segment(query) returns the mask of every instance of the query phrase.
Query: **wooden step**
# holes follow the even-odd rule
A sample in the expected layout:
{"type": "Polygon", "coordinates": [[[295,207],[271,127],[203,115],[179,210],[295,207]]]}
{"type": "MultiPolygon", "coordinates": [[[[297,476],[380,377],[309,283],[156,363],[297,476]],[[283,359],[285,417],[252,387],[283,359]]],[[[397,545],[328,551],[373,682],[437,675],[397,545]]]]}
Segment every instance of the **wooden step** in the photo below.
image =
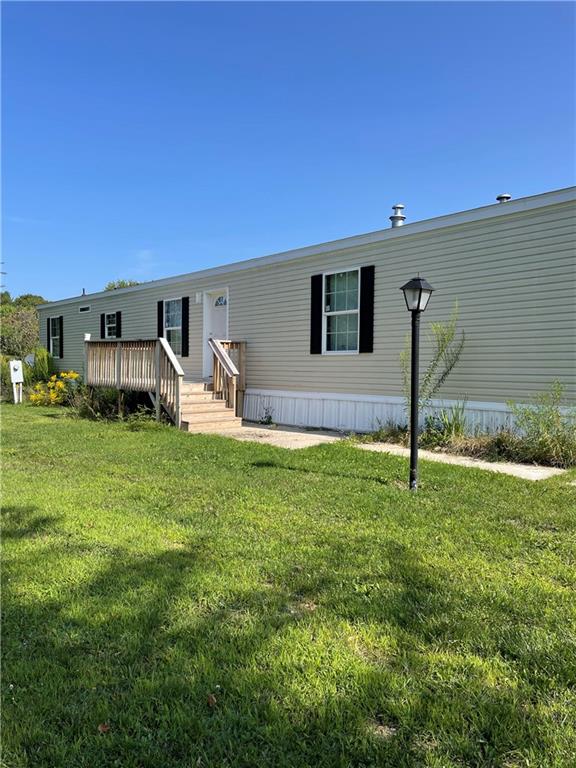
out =
{"type": "Polygon", "coordinates": [[[212,393],[204,391],[203,392],[197,391],[192,392],[181,392],[181,401],[182,405],[189,404],[193,404],[207,402],[219,402],[214,400],[212,393]]]}
{"type": "Polygon", "coordinates": [[[188,382],[182,382],[180,390],[181,394],[202,393],[206,392],[206,386],[204,382],[188,382]]]}
{"type": "Polygon", "coordinates": [[[182,420],[186,421],[190,424],[194,423],[213,422],[225,422],[234,420],[238,418],[230,408],[225,410],[221,410],[198,412],[194,411],[190,412],[182,413],[182,420]]]}
{"type": "Polygon", "coordinates": [[[181,430],[196,433],[217,433],[240,428],[242,424],[242,418],[236,417],[232,408],[228,408],[224,400],[214,399],[212,389],[212,383],[199,381],[188,381],[182,383],[180,392],[181,396],[181,430]]]}
{"type": "Polygon", "coordinates": [[[203,401],[193,404],[183,402],[181,405],[181,412],[183,416],[188,414],[211,413],[229,413],[234,416],[234,409],[227,408],[224,402],[210,400],[212,401],[203,401]]]}
{"type": "Polygon", "coordinates": [[[232,417],[231,419],[223,420],[209,420],[197,422],[189,422],[183,419],[181,429],[191,433],[209,433],[214,432],[218,433],[222,431],[237,429],[242,426],[242,419],[238,417],[232,417]]]}

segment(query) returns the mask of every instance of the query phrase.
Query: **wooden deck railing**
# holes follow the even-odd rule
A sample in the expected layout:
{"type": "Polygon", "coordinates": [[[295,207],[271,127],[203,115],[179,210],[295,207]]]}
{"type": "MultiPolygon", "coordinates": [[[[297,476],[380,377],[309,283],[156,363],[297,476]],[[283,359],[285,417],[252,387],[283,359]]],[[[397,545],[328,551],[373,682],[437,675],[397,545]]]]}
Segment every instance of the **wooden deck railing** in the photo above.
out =
{"type": "Polygon", "coordinates": [[[166,339],[160,338],[155,340],[117,340],[85,341],[85,382],[91,386],[105,386],[114,387],[121,391],[145,391],[154,395],[157,419],[159,420],[162,406],[176,425],[180,427],[181,419],[180,393],[184,372],[166,339]]]}
{"type": "Polygon", "coordinates": [[[245,342],[213,339],[209,339],[208,343],[213,353],[213,390],[215,398],[225,400],[228,407],[233,408],[237,416],[242,416],[245,385],[245,342]]]}
{"type": "Polygon", "coordinates": [[[180,429],[181,423],[181,386],[184,376],[184,372],[173,351],[166,339],[161,337],[157,339],[156,356],[156,414],[159,421],[161,405],[165,408],[176,426],[180,429]]]}

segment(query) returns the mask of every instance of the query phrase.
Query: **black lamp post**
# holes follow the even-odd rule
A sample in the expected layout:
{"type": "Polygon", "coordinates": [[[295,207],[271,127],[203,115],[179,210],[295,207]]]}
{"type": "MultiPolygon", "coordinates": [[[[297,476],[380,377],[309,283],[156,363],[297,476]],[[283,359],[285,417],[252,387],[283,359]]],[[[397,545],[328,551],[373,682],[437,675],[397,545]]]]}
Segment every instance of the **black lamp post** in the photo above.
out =
{"type": "Polygon", "coordinates": [[[418,439],[419,383],[419,343],[420,313],[425,310],[433,290],[432,286],[423,278],[416,277],[402,286],[407,308],[412,314],[411,365],[410,452],[410,477],[409,486],[411,491],[415,491],[417,486],[418,439]]]}

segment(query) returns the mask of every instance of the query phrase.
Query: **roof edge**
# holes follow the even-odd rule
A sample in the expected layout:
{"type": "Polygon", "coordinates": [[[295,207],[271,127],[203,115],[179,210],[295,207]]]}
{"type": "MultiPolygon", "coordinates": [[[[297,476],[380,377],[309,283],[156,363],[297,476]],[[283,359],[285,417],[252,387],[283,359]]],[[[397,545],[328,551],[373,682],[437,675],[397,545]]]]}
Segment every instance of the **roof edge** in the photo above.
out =
{"type": "Polygon", "coordinates": [[[52,301],[38,306],[38,310],[71,302],[80,302],[112,295],[121,295],[185,281],[235,272],[262,266],[272,265],[330,252],[382,242],[399,237],[419,234],[447,227],[536,209],[565,202],[576,201],[576,185],[535,195],[515,199],[502,203],[497,203],[409,223],[400,227],[390,228],[281,252],[154,280],[137,285],[112,291],[103,291],[52,301]]]}

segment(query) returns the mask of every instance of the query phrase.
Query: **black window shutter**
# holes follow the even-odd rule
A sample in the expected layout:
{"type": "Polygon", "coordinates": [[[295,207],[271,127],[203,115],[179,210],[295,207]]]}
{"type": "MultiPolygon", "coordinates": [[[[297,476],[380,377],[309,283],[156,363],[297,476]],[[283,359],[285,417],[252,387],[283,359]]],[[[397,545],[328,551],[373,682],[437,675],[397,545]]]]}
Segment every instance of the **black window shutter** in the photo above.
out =
{"type": "Polygon", "coordinates": [[[105,339],[106,337],[105,320],[105,315],[103,312],[100,316],[100,337],[101,339],[105,339]]]}
{"type": "Polygon", "coordinates": [[[60,358],[64,358],[64,350],[63,327],[63,316],[59,316],[58,321],[59,319],[59,324],[60,346],[60,358]]]}
{"type": "Polygon", "coordinates": [[[310,354],[322,354],[322,323],[323,313],[322,309],[323,291],[323,275],[320,274],[311,276],[311,289],[310,342],[310,354]]]}
{"type": "Polygon", "coordinates": [[[47,331],[46,344],[46,348],[50,353],[51,351],[51,338],[50,340],[51,332],[51,320],[49,317],[47,320],[47,331]]]}
{"type": "Polygon", "coordinates": [[[164,304],[161,299],[157,304],[157,337],[164,337],[164,304]]]}
{"type": "Polygon", "coordinates": [[[189,297],[182,297],[182,319],[181,342],[181,357],[189,357],[189,297]]]}
{"type": "Polygon", "coordinates": [[[117,310],[116,315],[116,338],[121,338],[122,334],[121,321],[121,312],[117,310]]]}
{"type": "Polygon", "coordinates": [[[371,266],[362,267],[360,271],[360,307],[359,330],[359,353],[373,353],[374,321],[374,282],[375,268],[372,264],[371,266]]]}

